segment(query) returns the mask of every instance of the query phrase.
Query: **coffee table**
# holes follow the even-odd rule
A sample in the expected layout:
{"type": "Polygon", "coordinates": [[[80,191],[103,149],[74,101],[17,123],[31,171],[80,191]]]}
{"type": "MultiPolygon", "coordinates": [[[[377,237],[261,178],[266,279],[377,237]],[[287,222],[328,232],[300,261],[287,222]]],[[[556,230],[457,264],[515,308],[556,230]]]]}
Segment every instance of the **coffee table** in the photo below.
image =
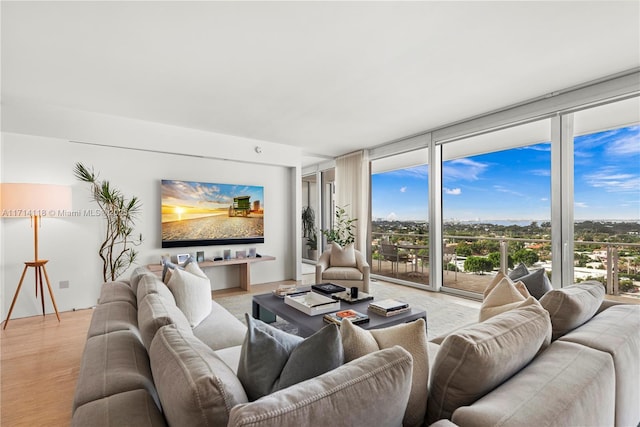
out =
{"type": "MultiPolygon", "coordinates": [[[[252,313],[253,317],[264,321],[268,323],[275,321],[275,315],[298,327],[298,335],[304,337],[308,337],[328,324],[323,319],[323,315],[310,316],[286,304],[283,298],[279,298],[271,293],[252,296],[252,313]]],[[[365,301],[358,303],[351,304],[341,301],[340,310],[351,309],[367,314],[371,318],[369,322],[357,325],[365,329],[377,329],[417,320],[421,318],[426,321],[426,311],[412,307],[410,310],[400,314],[388,317],[382,316],[368,311],[368,305],[370,301],[365,301]]]]}

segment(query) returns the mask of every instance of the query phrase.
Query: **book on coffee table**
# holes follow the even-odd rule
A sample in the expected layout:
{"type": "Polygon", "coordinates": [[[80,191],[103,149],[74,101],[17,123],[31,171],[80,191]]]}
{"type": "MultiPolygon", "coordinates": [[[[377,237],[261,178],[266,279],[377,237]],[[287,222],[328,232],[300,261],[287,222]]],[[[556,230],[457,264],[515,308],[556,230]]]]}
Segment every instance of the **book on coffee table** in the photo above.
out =
{"type": "Polygon", "coordinates": [[[328,323],[334,323],[340,325],[344,319],[348,319],[354,324],[360,324],[364,323],[369,322],[369,316],[367,315],[351,309],[343,310],[333,313],[328,313],[323,316],[323,320],[328,323]]]}
{"type": "Polygon", "coordinates": [[[368,309],[377,314],[385,316],[391,316],[405,312],[410,310],[409,304],[405,302],[394,299],[383,299],[385,300],[374,301],[369,304],[368,309]]]}
{"type": "Polygon", "coordinates": [[[319,284],[315,284],[311,286],[311,289],[316,292],[326,295],[330,295],[338,292],[342,292],[346,291],[346,288],[332,283],[323,283],[319,284]]]}

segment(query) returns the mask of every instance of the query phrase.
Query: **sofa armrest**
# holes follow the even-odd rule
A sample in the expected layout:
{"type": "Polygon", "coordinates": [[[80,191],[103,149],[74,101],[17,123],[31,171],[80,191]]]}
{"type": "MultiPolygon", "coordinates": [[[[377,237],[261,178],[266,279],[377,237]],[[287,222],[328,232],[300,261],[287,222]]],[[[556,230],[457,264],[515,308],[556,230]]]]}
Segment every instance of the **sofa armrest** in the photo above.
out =
{"type": "Polygon", "coordinates": [[[628,305],[622,302],[604,299],[596,312],[594,316],[598,314],[611,307],[619,305],[628,305]]]}
{"type": "Polygon", "coordinates": [[[320,376],[284,389],[249,403],[237,405],[231,409],[229,426],[241,426],[308,425],[311,419],[315,425],[370,425],[401,426],[409,396],[413,366],[412,356],[399,346],[375,352],[355,360],[320,376]]]}

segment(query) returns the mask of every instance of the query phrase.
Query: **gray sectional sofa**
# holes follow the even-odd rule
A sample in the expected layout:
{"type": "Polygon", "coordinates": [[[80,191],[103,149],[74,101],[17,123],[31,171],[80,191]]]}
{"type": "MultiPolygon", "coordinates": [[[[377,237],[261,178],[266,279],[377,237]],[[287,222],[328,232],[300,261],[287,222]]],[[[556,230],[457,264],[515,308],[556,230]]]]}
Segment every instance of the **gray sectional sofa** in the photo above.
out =
{"type": "Polygon", "coordinates": [[[213,300],[210,315],[193,329],[178,308],[170,291],[156,275],[141,268],[135,271],[128,282],[111,282],[103,284],[100,299],[92,318],[84,351],[74,398],[72,426],[110,427],[137,426],[258,426],[263,425],[294,426],[309,425],[309,419],[320,425],[400,425],[409,393],[413,364],[411,354],[399,347],[390,348],[341,366],[330,372],[271,394],[250,403],[236,374],[242,344],[246,333],[246,326],[213,300]],[[364,395],[367,399],[353,399],[364,395]]]}
{"type": "MultiPolygon", "coordinates": [[[[129,281],[105,283],[90,326],[73,404],[73,426],[186,426],[209,425],[249,426],[401,426],[410,397],[416,356],[397,345],[368,354],[319,376],[249,402],[236,372],[247,327],[214,301],[210,315],[193,329],[176,305],[171,293],[159,278],[142,268],[136,270],[129,281]]],[[[428,361],[429,383],[425,425],[496,426],[578,426],[636,426],[640,420],[640,306],[603,304],[594,305],[598,298],[583,295],[592,289],[584,286],[576,290],[571,287],[555,293],[545,304],[515,309],[428,342],[428,361]]]]}

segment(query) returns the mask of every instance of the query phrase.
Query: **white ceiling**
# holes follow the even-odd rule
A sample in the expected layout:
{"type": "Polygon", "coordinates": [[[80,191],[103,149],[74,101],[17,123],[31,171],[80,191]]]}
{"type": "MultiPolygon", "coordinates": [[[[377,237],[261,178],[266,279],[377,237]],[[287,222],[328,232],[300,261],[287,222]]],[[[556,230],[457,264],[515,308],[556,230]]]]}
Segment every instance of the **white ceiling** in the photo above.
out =
{"type": "Polygon", "coordinates": [[[640,66],[640,1],[444,2],[205,2],[55,2],[2,2],[2,102],[23,101],[36,102],[299,146],[306,155],[336,156],[362,148],[374,146],[640,66]]]}

